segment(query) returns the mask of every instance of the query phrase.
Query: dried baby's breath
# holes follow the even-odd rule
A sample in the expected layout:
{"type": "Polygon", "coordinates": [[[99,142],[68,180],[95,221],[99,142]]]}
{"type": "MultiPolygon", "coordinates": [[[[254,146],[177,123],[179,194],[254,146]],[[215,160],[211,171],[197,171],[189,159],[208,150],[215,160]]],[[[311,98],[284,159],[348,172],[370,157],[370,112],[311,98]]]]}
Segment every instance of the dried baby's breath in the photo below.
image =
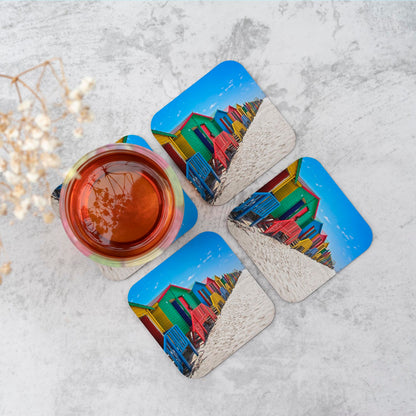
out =
{"type": "Polygon", "coordinates": [[[3,173],[7,168],[7,164],[6,160],[0,157],[0,173],[3,173]]]}
{"type": "Polygon", "coordinates": [[[27,99],[19,103],[18,108],[17,106],[18,111],[22,112],[26,112],[31,109],[31,107],[33,103],[31,100],[27,99]]]}
{"type": "Polygon", "coordinates": [[[48,198],[38,195],[32,195],[32,202],[35,207],[40,211],[42,211],[47,207],[49,202],[48,198]]]}
{"type": "Polygon", "coordinates": [[[29,198],[25,198],[22,200],[18,201],[18,202],[15,206],[13,213],[15,217],[19,220],[23,220],[29,210],[31,204],[29,198]]]}
{"type": "Polygon", "coordinates": [[[80,99],[76,99],[78,100],[67,100],[67,107],[69,112],[75,114],[73,113],[78,113],[80,112],[82,107],[82,103],[80,99]]]}
{"type": "Polygon", "coordinates": [[[0,275],[6,275],[10,273],[11,271],[11,262],[6,262],[8,263],[4,263],[0,268],[0,275]]]}
{"type": "Polygon", "coordinates": [[[11,262],[5,262],[7,263],[3,263],[1,267],[0,265],[0,285],[2,282],[2,278],[10,273],[12,269],[11,268],[11,262]]]}
{"type": "Polygon", "coordinates": [[[82,79],[82,80],[79,87],[79,90],[84,94],[90,91],[95,85],[95,81],[93,78],[89,77],[86,77],[82,79]]]}
{"type": "MultiPolygon", "coordinates": [[[[5,204],[4,202],[0,204],[0,216],[4,216],[7,215],[8,212],[6,202],[5,204]]],[[[1,241],[0,243],[1,245],[1,241]]]]}
{"type": "Polygon", "coordinates": [[[42,114],[38,114],[35,118],[35,122],[38,127],[43,131],[49,131],[51,125],[51,121],[49,117],[45,114],[41,113],[42,114]]]}
{"type": "Polygon", "coordinates": [[[83,129],[81,127],[77,127],[79,128],[74,129],[73,134],[75,138],[81,138],[83,135],[83,129]]]}
{"type": "Polygon", "coordinates": [[[48,212],[43,214],[43,219],[46,224],[51,224],[49,223],[53,222],[54,218],[54,214],[52,212],[48,212]]]}
{"type": "MultiPolygon", "coordinates": [[[[75,124],[93,121],[93,115],[84,101],[85,95],[96,85],[91,77],[83,78],[79,85],[72,90],[68,87],[61,59],[55,58],[13,76],[0,74],[0,80],[10,84],[16,93],[16,106],[5,113],[0,112],[0,217],[11,213],[13,218],[23,220],[30,211],[35,215],[41,215],[45,223],[51,223],[55,217],[50,210],[49,201],[51,189],[47,179],[48,173],[60,168],[60,158],[56,152],[63,143],[57,136],[58,123],[69,116],[75,124]]],[[[10,263],[5,263],[0,268],[0,280],[11,271],[10,263]]],[[[74,137],[82,137],[84,130],[78,125],[73,128],[74,137]]],[[[0,240],[0,251],[2,245],[0,240]]]]}
{"type": "Polygon", "coordinates": [[[54,154],[46,153],[42,153],[40,156],[40,161],[44,168],[49,169],[55,169],[59,167],[60,165],[60,159],[58,155],[54,154]]]}
{"type": "Polygon", "coordinates": [[[14,198],[19,199],[24,195],[25,195],[26,191],[24,186],[22,185],[24,184],[18,183],[13,189],[11,193],[11,194],[14,198]]]}

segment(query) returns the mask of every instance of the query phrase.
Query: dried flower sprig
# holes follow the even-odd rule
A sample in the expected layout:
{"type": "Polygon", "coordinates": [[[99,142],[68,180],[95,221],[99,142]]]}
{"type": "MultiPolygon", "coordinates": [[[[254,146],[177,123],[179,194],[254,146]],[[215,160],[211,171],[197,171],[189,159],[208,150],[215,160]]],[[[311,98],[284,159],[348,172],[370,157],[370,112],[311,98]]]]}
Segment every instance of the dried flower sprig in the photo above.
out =
{"type": "MultiPolygon", "coordinates": [[[[41,215],[46,223],[52,222],[54,217],[49,204],[51,188],[47,178],[48,173],[60,167],[60,159],[56,152],[62,143],[57,136],[58,122],[70,116],[76,125],[73,131],[74,137],[79,138],[84,134],[80,123],[92,121],[93,117],[89,107],[84,102],[84,97],[94,86],[94,80],[89,77],[83,79],[77,88],[71,90],[68,86],[61,58],[53,58],[22,72],[15,76],[0,74],[0,79],[8,83],[16,95],[16,109],[11,109],[6,112],[0,112],[0,215],[11,213],[20,221],[30,212],[36,215],[41,215]]],[[[3,277],[11,272],[10,262],[0,264],[0,285],[3,277]]],[[[0,239],[0,252],[3,246],[0,239]]]]}

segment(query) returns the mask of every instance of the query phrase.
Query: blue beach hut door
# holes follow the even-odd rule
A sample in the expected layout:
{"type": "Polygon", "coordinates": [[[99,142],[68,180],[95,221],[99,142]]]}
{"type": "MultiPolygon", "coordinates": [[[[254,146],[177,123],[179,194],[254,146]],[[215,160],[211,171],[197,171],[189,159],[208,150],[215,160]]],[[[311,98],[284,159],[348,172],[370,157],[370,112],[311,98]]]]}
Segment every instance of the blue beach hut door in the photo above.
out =
{"type": "Polygon", "coordinates": [[[175,309],[189,326],[193,325],[191,319],[188,314],[184,309],[182,305],[177,300],[173,300],[172,303],[172,305],[175,309]]]}
{"type": "Polygon", "coordinates": [[[212,144],[211,143],[206,137],[204,133],[198,128],[196,128],[193,130],[198,137],[211,153],[214,153],[214,149],[212,144]]]}

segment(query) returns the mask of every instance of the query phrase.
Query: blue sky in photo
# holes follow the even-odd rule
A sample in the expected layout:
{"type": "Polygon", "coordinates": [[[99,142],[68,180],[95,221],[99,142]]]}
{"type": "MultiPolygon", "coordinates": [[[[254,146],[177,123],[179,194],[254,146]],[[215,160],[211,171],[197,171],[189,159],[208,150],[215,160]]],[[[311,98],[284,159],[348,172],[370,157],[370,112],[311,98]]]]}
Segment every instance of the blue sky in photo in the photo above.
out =
{"type": "Polygon", "coordinates": [[[153,118],[151,124],[151,129],[166,132],[170,132],[183,121],[193,112],[209,116],[213,115],[217,109],[225,110],[230,105],[242,104],[247,101],[251,101],[256,97],[261,99],[266,96],[242,65],[234,61],[227,61],[220,64],[163,108],[153,118]]]}
{"type": "Polygon", "coordinates": [[[198,235],[192,240],[139,281],[130,289],[127,301],[146,305],[165,289],[170,283],[179,286],[187,288],[191,288],[195,281],[201,281],[208,277],[218,276],[236,270],[242,270],[245,268],[234,253],[220,236],[211,232],[205,232],[198,235]]]}
{"type": "Polygon", "coordinates": [[[319,162],[312,158],[303,158],[300,173],[301,178],[320,199],[318,210],[316,218],[323,223],[322,232],[328,235],[327,239],[332,256],[336,263],[335,270],[339,271],[360,255],[371,245],[372,239],[372,232],[369,226],[345,195],[319,162]]]}

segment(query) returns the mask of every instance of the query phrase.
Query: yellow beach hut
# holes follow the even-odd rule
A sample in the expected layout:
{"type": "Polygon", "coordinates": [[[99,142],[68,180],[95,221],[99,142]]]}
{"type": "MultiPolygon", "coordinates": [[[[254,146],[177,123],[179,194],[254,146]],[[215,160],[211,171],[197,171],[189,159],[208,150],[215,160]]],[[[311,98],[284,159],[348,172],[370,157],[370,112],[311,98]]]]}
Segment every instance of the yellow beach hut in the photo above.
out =
{"type": "Polygon", "coordinates": [[[153,307],[132,302],[129,302],[130,307],[136,315],[138,317],[163,349],[163,334],[174,325],[171,322],[164,313],[158,306],[153,307]]]}

